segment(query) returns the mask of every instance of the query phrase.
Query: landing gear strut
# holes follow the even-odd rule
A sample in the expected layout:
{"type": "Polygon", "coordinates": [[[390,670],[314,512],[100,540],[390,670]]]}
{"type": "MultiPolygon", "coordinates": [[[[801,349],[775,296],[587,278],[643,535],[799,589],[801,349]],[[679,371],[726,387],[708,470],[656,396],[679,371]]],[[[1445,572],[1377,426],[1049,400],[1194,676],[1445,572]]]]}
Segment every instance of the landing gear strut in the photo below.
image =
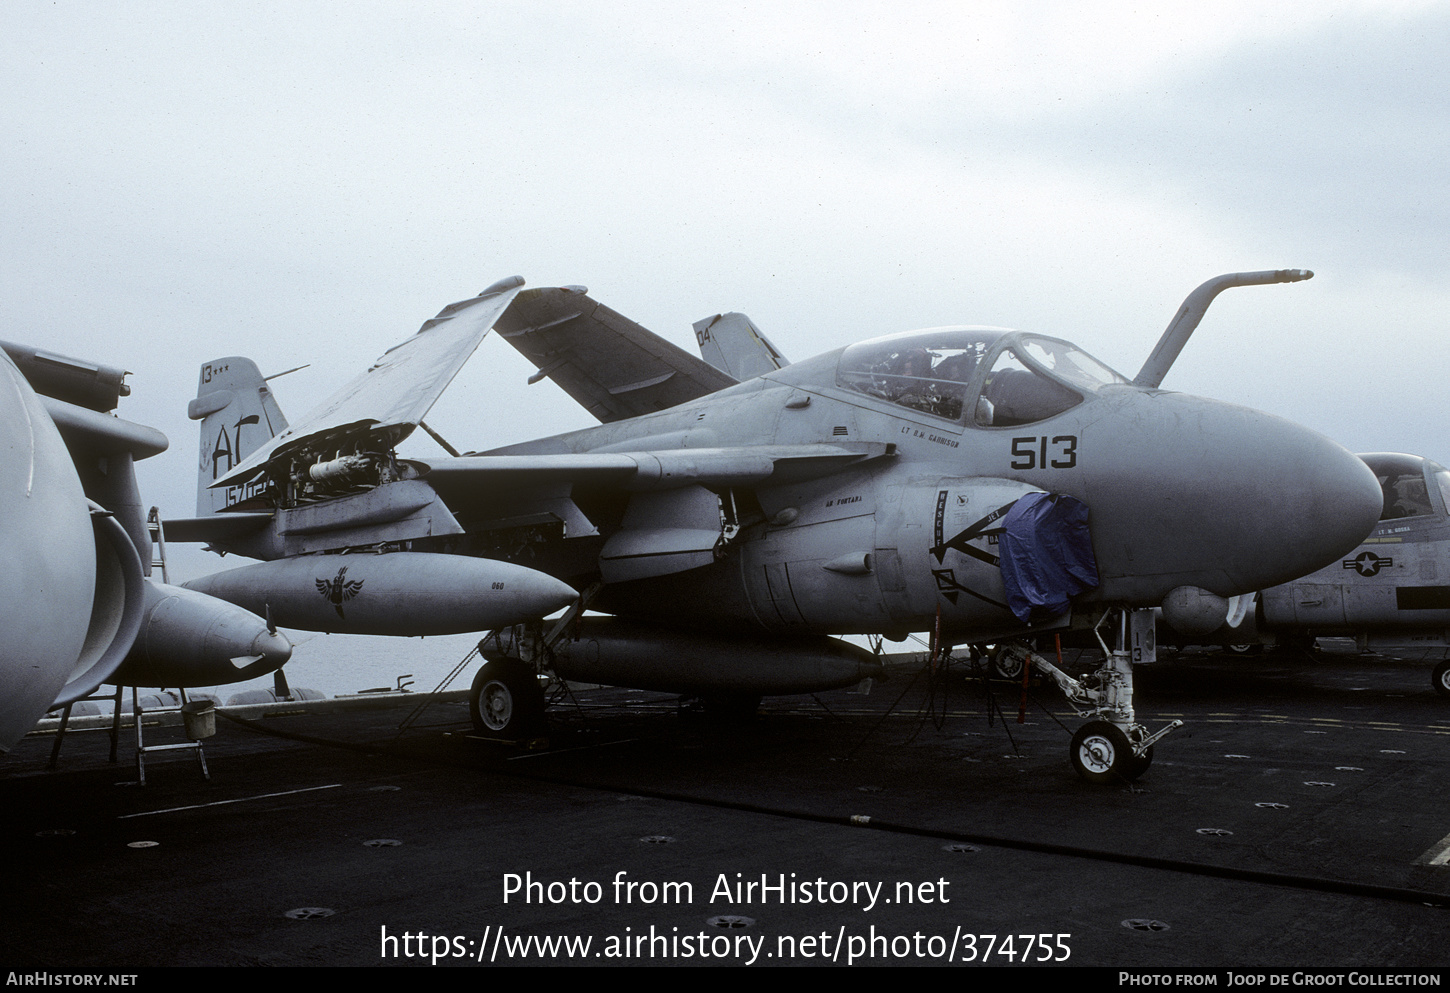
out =
{"type": "Polygon", "coordinates": [[[1073,737],[1068,756],[1079,776],[1092,783],[1131,782],[1143,774],[1151,763],[1154,743],[1184,722],[1176,720],[1152,734],[1136,720],[1132,705],[1132,661],[1152,661],[1153,649],[1151,611],[1120,611],[1115,649],[1109,649],[1098,630],[1110,614],[1100,620],[1093,630],[1106,657],[1103,666],[1078,681],[1020,642],[1003,646],[997,663],[1006,669],[1014,655],[1019,661],[1030,658],[1034,669],[1052,677],[1079,715],[1089,719],[1073,737]]]}
{"type": "Polygon", "coordinates": [[[550,666],[551,648],[566,636],[570,628],[603,586],[603,582],[595,582],[584,590],[578,599],[557,619],[547,624],[542,620],[492,631],[478,645],[477,651],[486,659],[473,680],[469,699],[472,722],[477,732],[482,736],[515,740],[542,736],[547,729],[545,697],[537,675],[550,666]]]}

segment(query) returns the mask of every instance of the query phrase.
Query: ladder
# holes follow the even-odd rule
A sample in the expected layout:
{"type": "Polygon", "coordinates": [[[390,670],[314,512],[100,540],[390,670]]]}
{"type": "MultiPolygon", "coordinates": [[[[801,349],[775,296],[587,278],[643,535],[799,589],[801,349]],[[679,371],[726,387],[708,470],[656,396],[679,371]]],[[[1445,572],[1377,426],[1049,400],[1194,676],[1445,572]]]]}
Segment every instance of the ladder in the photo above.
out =
{"type": "MultiPolygon", "coordinates": [[[[112,699],[113,715],[112,725],[108,730],[110,740],[109,761],[112,765],[117,763],[118,746],[123,687],[116,685],[114,692],[94,693],[82,699],[88,701],[112,699]]],[[[54,771],[58,766],[58,759],[75,703],[80,701],[75,701],[65,706],[52,748],[48,768],[54,771]]]]}
{"type": "Polygon", "coordinates": [[[172,712],[182,712],[188,703],[185,688],[178,688],[180,705],[145,708],[141,708],[139,700],[139,687],[132,687],[132,706],[135,725],[136,747],[136,763],[139,786],[146,785],[145,756],[150,753],[194,749],[199,762],[203,778],[209,781],[210,777],[204,754],[203,742],[198,739],[162,744],[145,745],[143,733],[143,719],[145,713],[172,712]]]}
{"type": "Polygon", "coordinates": [[[151,541],[151,561],[146,575],[154,575],[156,570],[160,569],[162,583],[169,585],[169,573],[166,560],[166,548],[163,524],[159,515],[159,509],[154,506],[150,508],[147,520],[147,526],[151,541]]]}

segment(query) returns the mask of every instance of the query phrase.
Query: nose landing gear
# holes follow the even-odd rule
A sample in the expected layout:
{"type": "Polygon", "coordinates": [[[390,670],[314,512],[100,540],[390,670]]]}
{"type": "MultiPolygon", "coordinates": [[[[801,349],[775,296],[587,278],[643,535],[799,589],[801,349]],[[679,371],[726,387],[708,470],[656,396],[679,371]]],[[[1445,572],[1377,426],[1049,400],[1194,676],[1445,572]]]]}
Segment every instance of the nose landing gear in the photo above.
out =
{"type": "Polygon", "coordinates": [[[1153,748],[1150,744],[1139,754],[1134,748],[1127,735],[1116,725],[1108,721],[1096,720],[1084,724],[1073,737],[1070,749],[1070,758],[1075,769],[1082,778],[1092,783],[1105,783],[1136,780],[1152,762],[1153,748]]]}
{"type": "Polygon", "coordinates": [[[1020,642],[1008,644],[1000,650],[998,666],[1018,666],[1029,658],[1033,667],[1053,678],[1077,713],[1088,720],[1073,736],[1068,756],[1079,776],[1091,783],[1134,782],[1151,765],[1154,743],[1184,722],[1176,719],[1154,733],[1136,721],[1132,705],[1132,662],[1152,662],[1154,655],[1152,610],[1120,610],[1115,650],[1107,647],[1098,630],[1110,614],[1105,613],[1093,630],[1106,657],[1102,666],[1080,680],[1067,674],[1020,642]]]}

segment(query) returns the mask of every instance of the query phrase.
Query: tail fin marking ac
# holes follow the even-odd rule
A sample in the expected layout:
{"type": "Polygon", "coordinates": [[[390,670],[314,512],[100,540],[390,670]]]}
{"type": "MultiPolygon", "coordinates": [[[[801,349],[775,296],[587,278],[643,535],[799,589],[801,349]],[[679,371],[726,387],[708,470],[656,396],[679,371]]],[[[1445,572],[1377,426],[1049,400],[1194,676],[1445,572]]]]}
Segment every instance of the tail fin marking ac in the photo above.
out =
{"type": "Polygon", "coordinates": [[[244,357],[233,356],[202,363],[197,398],[188,405],[188,417],[201,421],[198,471],[197,516],[207,516],[241,502],[246,497],[244,485],[210,490],[210,485],[287,427],[287,421],[255,363],[244,357]]]}

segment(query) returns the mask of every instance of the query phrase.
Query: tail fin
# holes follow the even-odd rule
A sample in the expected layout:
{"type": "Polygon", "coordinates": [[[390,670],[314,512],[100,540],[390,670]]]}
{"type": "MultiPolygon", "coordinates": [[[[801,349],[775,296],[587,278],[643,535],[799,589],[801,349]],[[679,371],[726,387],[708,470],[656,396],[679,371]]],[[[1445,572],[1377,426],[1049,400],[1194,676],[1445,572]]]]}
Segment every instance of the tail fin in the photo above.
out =
{"type": "Polygon", "coordinates": [[[197,517],[210,515],[242,501],[241,487],[209,489],[210,484],[228,472],[248,455],[287,427],[287,422],[256,365],[250,359],[233,356],[206,362],[201,366],[197,398],[188,405],[188,417],[201,421],[197,500],[197,517]]]}
{"type": "Polygon", "coordinates": [[[733,312],[702,319],[693,324],[702,357],[705,361],[742,382],[786,366],[788,362],[746,315],[733,312]]]}

